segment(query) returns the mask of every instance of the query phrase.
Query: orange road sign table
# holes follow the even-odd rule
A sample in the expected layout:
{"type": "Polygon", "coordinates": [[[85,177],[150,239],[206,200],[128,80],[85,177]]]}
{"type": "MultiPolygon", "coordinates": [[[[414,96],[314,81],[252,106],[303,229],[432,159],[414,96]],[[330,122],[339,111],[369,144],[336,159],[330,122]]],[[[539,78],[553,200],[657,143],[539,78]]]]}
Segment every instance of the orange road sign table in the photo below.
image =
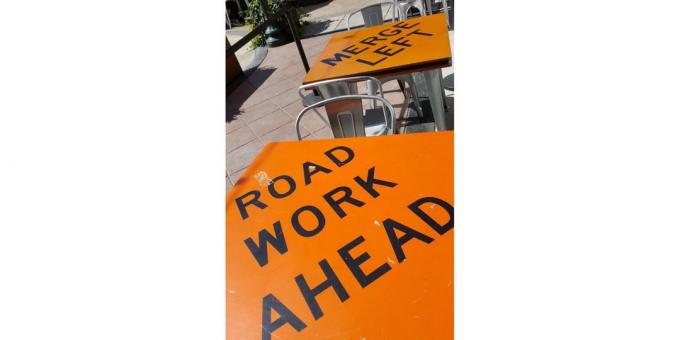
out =
{"type": "Polygon", "coordinates": [[[445,14],[441,13],[433,15],[414,18],[345,32],[334,35],[330,40],[303,80],[303,85],[319,81],[363,75],[381,77],[416,72],[423,72],[437,128],[441,130],[451,129],[452,120],[447,121],[443,105],[441,77],[440,68],[451,66],[452,57],[445,14]]]}
{"type": "Polygon", "coordinates": [[[226,267],[227,339],[390,339],[453,339],[453,203],[453,131],[295,142],[270,143],[266,146],[226,196],[226,267]]]}

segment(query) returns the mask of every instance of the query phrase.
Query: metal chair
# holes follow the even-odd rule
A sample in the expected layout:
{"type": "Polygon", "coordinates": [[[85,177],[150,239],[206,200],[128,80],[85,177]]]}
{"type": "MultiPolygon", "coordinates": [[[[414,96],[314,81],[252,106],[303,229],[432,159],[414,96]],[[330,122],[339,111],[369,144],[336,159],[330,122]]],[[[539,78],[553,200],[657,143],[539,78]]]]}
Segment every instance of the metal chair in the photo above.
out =
{"type": "Polygon", "coordinates": [[[450,7],[447,0],[441,0],[441,3],[437,2],[432,2],[435,0],[420,0],[421,6],[425,13],[420,15],[432,15],[433,13],[442,12],[444,13],[446,18],[447,26],[450,30],[452,28],[449,16],[449,9],[450,7]]]}
{"type": "MultiPolygon", "coordinates": [[[[354,77],[340,78],[316,82],[303,85],[298,88],[298,93],[302,100],[303,106],[307,107],[317,103],[323,100],[344,95],[358,94],[358,82],[364,81],[368,84],[374,84],[371,87],[376,89],[379,96],[383,97],[382,83],[377,78],[369,76],[356,76],[354,77]]],[[[315,113],[323,122],[327,126],[332,128],[328,119],[315,108],[312,108],[315,113]]],[[[371,108],[374,108],[376,101],[371,101],[371,108]]],[[[374,90],[369,96],[375,94],[374,90]]],[[[327,108],[326,112],[329,112],[329,108],[327,108]]]]}
{"type": "MultiPolygon", "coordinates": [[[[305,90],[310,90],[313,88],[308,86],[304,85],[299,87],[298,93],[302,100],[303,107],[307,107],[319,102],[325,99],[321,95],[311,91],[307,94],[303,93],[305,90]]],[[[330,124],[326,118],[315,108],[313,110],[317,116],[321,119],[326,126],[330,127],[330,124]]]]}
{"type": "Polygon", "coordinates": [[[394,133],[396,129],[396,118],[394,109],[390,103],[381,96],[363,95],[344,95],[323,100],[310,106],[304,108],[298,115],[295,121],[295,127],[298,140],[302,140],[300,129],[300,122],[303,116],[308,112],[319,107],[326,107],[334,137],[339,138],[371,136],[385,135],[394,133]],[[363,111],[362,100],[382,101],[382,108],[371,108],[363,111]]]}
{"type": "Polygon", "coordinates": [[[383,2],[371,5],[370,5],[352,12],[347,16],[346,21],[347,30],[350,31],[350,18],[356,14],[361,13],[364,21],[364,26],[367,27],[379,25],[383,24],[385,21],[383,14],[383,7],[386,6],[387,8],[386,15],[392,10],[392,19],[389,21],[394,21],[397,17],[396,11],[394,9],[393,3],[389,2],[383,2]]]}
{"type": "Polygon", "coordinates": [[[413,8],[418,9],[418,16],[422,16],[426,14],[424,14],[424,9],[422,4],[422,0],[394,0],[394,5],[398,10],[398,20],[404,20],[408,19],[409,15],[408,16],[409,11],[413,8]]]}
{"type": "MultiPolygon", "coordinates": [[[[369,76],[356,76],[354,77],[340,78],[316,82],[303,85],[298,88],[298,93],[302,100],[303,107],[308,107],[323,100],[343,95],[354,94],[358,94],[358,88],[356,82],[365,81],[369,84],[374,84],[373,88],[377,88],[379,96],[383,97],[382,84],[377,78],[369,76]]],[[[316,108],[312,111],[323,121],[326,126],[330,127],[328,120],[316,108]]],[[[369,95],[376,94],[374,90],[371,94],[369,89],[369,95]]]]}
{"type": "MultiPolygon", "coordinates": [[[[351,30],[350,21],[351,17],[357,13],[361,13],[364,20],[364,26],[369,27],[383,24],[385,20],[383,14],[383,5],[388,7],[387,14],[393,8],[391,21],[394,21],[397,17],[397,11],[393,3],[389,2],[382,2],[380,3],[374,4],[352,12],[346,17],[346,27],[349,32],[351,30]]],[[[413,100],[419,117],[422,118],[423,114],[419,100],[418,91],[414,75],[413,73],[395,76],[383,76],[378,78],[382,83],[393,80],[397,80],[403,93],[406,94],[403,83],[407,83],[409,87],[411,97],[413,100]]],[[[375,93],[370,82],[368,84],[369,94],[375,93]]]]}

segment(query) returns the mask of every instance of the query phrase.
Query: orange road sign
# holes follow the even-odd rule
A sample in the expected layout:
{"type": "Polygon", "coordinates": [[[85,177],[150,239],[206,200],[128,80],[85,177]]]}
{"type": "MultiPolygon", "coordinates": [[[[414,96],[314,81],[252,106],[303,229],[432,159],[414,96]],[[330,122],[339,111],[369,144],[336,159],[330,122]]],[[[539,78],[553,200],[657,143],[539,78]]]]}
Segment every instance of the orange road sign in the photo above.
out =
{"type": "Polygon", "coordinates": [[[323,80],[362,75],[376,76],[408,72],[427,69],[446,67],[451,65],[451,52],[445,15],[441,13],[434,15],[414,18],[404,21],[392,22],[377,26],[354,30],[334,35],[311,68],[303,80],[304,84],[323,80]]]}
{"type": "Polygon", "coordinates": [[[453,131],[403,135],[273,143],[266,146],[228,194],[226,204],[226,267],[227,339],[363,339],[367,340],[432,339],[453,339],[453,215],[453,131]]]}

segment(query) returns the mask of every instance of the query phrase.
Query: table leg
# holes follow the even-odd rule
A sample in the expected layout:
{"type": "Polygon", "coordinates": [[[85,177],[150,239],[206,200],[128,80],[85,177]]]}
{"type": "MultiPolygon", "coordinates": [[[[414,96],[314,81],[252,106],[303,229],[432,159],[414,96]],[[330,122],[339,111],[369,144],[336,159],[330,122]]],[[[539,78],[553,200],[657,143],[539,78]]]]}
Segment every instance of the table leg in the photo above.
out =
{"type": "MultiPolygon", "coordinates": [[[[370,81],[366,81],[367,87],[367,94],[370,95],[377,95],[377,89],[376,84],[372,81],[368,80],[370,81]]],[[[371,100],[369,103],[369,107],[372,109],[374,109],[376,105],[376,101],[375,100],[371,100]]]]}
{"type": "Polygon", "coordinates": [[[441,79],[439,75],[440,70],[438,69],[423,71],[428,92],[430,104],[434,118],[437,131],[442,131],[447,130],[446,113],[444,107],[444,99],[442,96],[442,86],[441,79]]]}

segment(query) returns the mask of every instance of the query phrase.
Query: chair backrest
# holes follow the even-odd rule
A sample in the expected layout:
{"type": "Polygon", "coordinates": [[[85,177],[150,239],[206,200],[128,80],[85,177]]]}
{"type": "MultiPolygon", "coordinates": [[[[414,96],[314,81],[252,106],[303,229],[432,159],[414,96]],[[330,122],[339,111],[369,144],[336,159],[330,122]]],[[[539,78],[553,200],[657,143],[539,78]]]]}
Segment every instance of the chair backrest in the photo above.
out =
{"type": "Polygon", "coordinates": [[[302,140],[300,129],[300,123],[303,116],[310,111],[323,106],[327,108],[328,117],[335,137],[340,138],[365,136],[362,100],[373,100],[382,102],[382,109],[384,117],[385,126],[384,130],[386,134],[393,133],[396,123],[396,118],[394,108],[387,100],[380,96],[362,95],[343,95],[321,101],[304,108],[298,115],[295,122],[295,126],[298,140],[302,140]],[[328,110],[331,106],[334,110],[328,110]]]}
{"type": "Polygon", "coordinates": [[[346,26],[348,31],[351,29],[350,22],[351,17],[357,13],[361,13],[363,18],[365,27],[380,25],[384,23],[383,6],[387,6],[387,10],[386,14],[392,13],[391,21],[394,21],[396,17],[395,11],[392,2],[382,2],[376,4],[370,5],[358,10],[353,11],[347,16],[346,21],[346,26]]]}
{"type": "Polygon", "coordinates": [[[357,94],[357,83],[362,81],[373,82],[376,86],[378,96],[383,96],[382,83],[377,78],[370,76],[356,76],[354,77],[340,78],[310,83],[300,86],[298,90],[299,95],[303,100],[303,105],[306,106],[313,104],[308,101],[305,101],[306,96],[304,91],[319,90],[323,99],[327,99],[341,95],[353,94],[357,94]]]}
{"type": "MultiPolygon", "coordinates": [[[[300,86],[297,92],[302,99],[303,106],[307,107],[321,100],[349,94],[358,94],[358,83],[365,81],[367,85],[372,85],[367,88],[369,95],[378,95],[383,97],[382,83],[377,78],[369,76],[354,76],[356,77],[341,78],[316,82],[300,86]],[[315,93],[310,92],[315,90],[315,93]]],[[[325,115],[314,109],[314,113],[329,127],[336,131],[328,120],[328,116],[333,114],[337,108],[331,106],[326,108],[326,113],[325,115]]],[[[357,112],[363,110],[362,106],[358,105],[354,108],[357,112]]],[[[376,105],[374,100],[371,107],[376,105]]],[[[343,107],[339,109],[347,109],[347,107],[343,107]]]]}
{"type": "Polygon", "coordinates": [[[404,20],[408,19],[408,12],[414,8],[418,10],[418,16],[426,16],[423,0],[409,1],[405,1],[393,0],[394,6],[396,6],[397,18],[399,20],[404,20]]]}

